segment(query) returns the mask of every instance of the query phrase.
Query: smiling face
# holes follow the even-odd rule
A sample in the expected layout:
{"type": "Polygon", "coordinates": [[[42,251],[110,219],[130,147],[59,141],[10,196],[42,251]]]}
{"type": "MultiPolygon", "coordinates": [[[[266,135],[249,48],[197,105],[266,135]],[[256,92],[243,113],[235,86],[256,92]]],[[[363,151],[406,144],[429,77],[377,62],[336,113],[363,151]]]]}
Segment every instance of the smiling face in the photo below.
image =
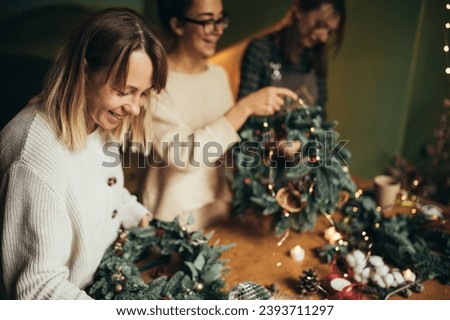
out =
{"type": "MultiPolygon", "coordinates": [[[[174,31],[178,34],[178,45],[188,50],[192,56],[202,59],[210,58],[216,51],[217,43],[224,31],[222,26],[217,25],[213,32],[209,34],[206,33],[202,25],[184,21],[178,21],[182,25],[174,31]]],[[[217,20],[221,18],[224,14],[222,0],[194,0],[191,7],[185,14],[186,17],[192,19],[200,21],[217,20]]]]}
{"type": "Polygon", "coordinates": [[[323,4],[322,6],[315,10],[307,12],[297,11],[296,15],[298,22],[299,31],[300,37],[299,41],[303,47],[310,48],[318,44],[326,44],[330,37],[330,35],[338,29],[340,21],[340,15],[336,13],[331,4],[323,4]]]}
{"type": "Polygon", "coordinates": [[[143,107],[149,96],[152,85],[153,66],[149,57],[144,51],[135,51],[130,56],[128,64],[128,73],[124,88],[117,88],[113,82],[113,76],[106,81],[107,71],[104,70],[88,75],[87,84],[87,106],[89,121],[88,131],[91,132],[97,127],[110,131],[117,127],[125,117],[139,115],[141,107],[143,107]]]}

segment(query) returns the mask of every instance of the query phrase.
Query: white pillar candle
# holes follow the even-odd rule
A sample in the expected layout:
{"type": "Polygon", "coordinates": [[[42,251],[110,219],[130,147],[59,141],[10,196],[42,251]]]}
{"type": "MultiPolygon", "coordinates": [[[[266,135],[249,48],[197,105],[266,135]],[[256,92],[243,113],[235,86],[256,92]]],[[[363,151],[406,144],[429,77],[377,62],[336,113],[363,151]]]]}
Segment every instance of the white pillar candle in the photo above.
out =
{"type": "Polygon", "coordinates": [[[290,254],[292,258],[293,259],[298,262],[303,261],[305,256],[305,252],[303,248],[301,246],[297,245],[295,247],[290,250],[290,254]]]}

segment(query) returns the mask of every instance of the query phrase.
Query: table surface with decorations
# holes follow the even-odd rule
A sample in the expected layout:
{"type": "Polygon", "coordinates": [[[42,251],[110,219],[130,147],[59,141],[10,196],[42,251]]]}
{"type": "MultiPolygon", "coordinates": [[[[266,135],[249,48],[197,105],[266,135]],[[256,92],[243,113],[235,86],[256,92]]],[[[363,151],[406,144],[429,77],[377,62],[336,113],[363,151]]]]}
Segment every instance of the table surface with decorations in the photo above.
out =
{"type": "MultiPolygon", "coordinates": [[[[210,243],[228,244],[233,242],[236,246],[224,252],[221,257],[228,260],[226,265],[230,270],[224,273],[225,289],[230,290],[241,282],[251,281],[266,287],[274,284],[279,288],[277,296],[281,299],[324,299],[328,297],[320,291],[309,296],[300,295],[297,289],[300,277],[304,271],[313,268],[322,284],[330,273],[331,265],[320,261],[313,252],[313,248],[323,246],[328,243],[324,236],[324,231],[331,226],[325,216],[320,216],[317,221],[314,230],[301,233],[292,231],[281,237],[276,237],[268,222],[269,217],[250,215],[244,219],[235,217],[213,226],[204,231],[215,231],[210,243]],[[291,256],[290,251],[299,244],[305,251],[304,261],[296,262],[291,256]]],[[[408,299],[431,300],[450,299],[450,286],[442,284],[434,279],[423,282],[425,290],[420,293],[413,293],[408,299]]],[[[414,210],[410,207],[395,207],[384,212],[384,214],[414,214],[414,210]]],[[[433,203],[443,209],[445,228],[450,232],[449,222],[450,208],[433,203]]],[[[362,179],[354,178],[358,187],[363,189],[371,188],[371,182],[362,179]]],[[[397,295],[392,295],[389,299],[405,299],[397,295]]],[[[364,295],[363,299],[372,299],[371,295],[364,295]]],[[[334,292],[327,290],[331,298],[334,292]]]]}
{"type": "MultiPolygon", "coordinates": [[[[324,231],[331,226],[329,222],[324,216],[319,216],[314,229],[310,231],[301,233],[290,230],[288,237],[276,237],[274,232],[270,227],[270,216],[266,217],[257,214],[248,216],[244,219],[238,217],[234,217],[206,229],[205,232],[213,231],[213,236],[210,243],[228,244],[233,243],[234,247],[222,253],[222,258],[227,260],[226,266],[227,270],[224,274],[225,286],[224,290],[229,290],[241,283],[250,281],[266,287],[274,284],[279,288],[278,295],[281,299],[327,299],[326,295],[320,292],[309,296],[300,295],[298,291],[298,284],[303,272],[311,268],[315,271],[321,283],[326,282],[326,277],[330,275],[331,265],[320,261],[315,255],[312,250],[317,247],[322,247],[328,243],[324,236],[324,231]],[[290,251],[299,244],[305,251],[305,259],[298,263],[291,258],[290,251]]],[[[408,299],[427,300],[450,299],[450,286],[441,284],[438,280],[432,279],[424,282],[425,291],[418,293],[413,293],[408,299]]],[[[136,170],[136,166],[130,165],[123,169],[127,177],[125,186],[129,189],[131,193],[137,194],[140,187],[138,181],[143,169],[136,170]]],[[[450,207],[421,199],[422,204],[432,204],[440,207],[444,214],[445,230],[450,233],[450,207]]],[[[411,215],[415,210],[411,207],[395,207],[384,212],[385,215],[404,214],[411,215]]],[[[358,188],[365,190],[373,188],[373,182],[365,179],[352,177],[358,188]]],[[[389,299],[405,299],[397,295],[392,295],[389,299]]],[[[363,299],[374,299],[369,295],[364,295],[363,299]]],[[[136,156],[130,158],[131,163],[136,160],[136,156]]],[[[148,279],[148,275],[143,274],[142,278],[148,279]]],[[[329,291],[330,296],[334,293],[329,291]]]]}

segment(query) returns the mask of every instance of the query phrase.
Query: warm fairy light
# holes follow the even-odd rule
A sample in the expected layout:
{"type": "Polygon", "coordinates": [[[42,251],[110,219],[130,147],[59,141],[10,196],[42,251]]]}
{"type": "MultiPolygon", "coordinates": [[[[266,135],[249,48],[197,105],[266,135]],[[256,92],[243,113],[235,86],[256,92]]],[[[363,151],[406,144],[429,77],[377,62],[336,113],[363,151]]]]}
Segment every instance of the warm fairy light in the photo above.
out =
{"type": "Polygon", "coordinates": [[[376,209],[377,212],[381,212],[382,209],[381,206],[377,206],[376,209]]]}
{"type": "Polygon", "coordinates": [[[279,262],[275,265],[278,267],[279,267],[283,264],[280,262],[279,262]]]}
{"type": "Polygon", "coordinates": [[[356,213],[357,211],[358,213],[358,208],[357,207],[353,207],[352,211],[356,213]]]}
{"type": "Polygon", "coordinates": [[[324,231],[324,238],[331,244],[333,244],[342,239],[342,235],[334,228],[336,227],[330,227],[324,231]]]}
{"type": "Polygon", "coordinates": [[[417,179],[413,181],[413,185],[416,186],[420,185],[419,184],[419,182],[417,179]]]}
{"type": "Polygon", "coordinates": [[[355,197],[358,198],[363,194],[363,190],[362,189],[358,189],[355,194],[355,197]]]}
{"type": "Polygon", "coordinates": [[[446,4],[446,9],[449,10],[450,10],[450,4],[446,4]]]}
{"type": "Polygon", "coordinates": [[[311,127],[310,130],[311,132],[315,132],[315,128],[313,127],[311,127]]]}
{"type": "Polygon", "coordinates": [[[369,239],[368,235],[367,237],[366,235],[364,238],[365,241],[368,241],[369,239]]]}
{"type": "Polygon", "coordinates": [[[448,21],[445,25],[445,28],[450,29],[450,24],[448,21]]]}
{"type": "Polygon", "coordinates": [[[409,269],[405,269],[407,270],[403,271],[403,276],[406,281],[408,281],[415,282],[416,280],[416,275],[409,269]]]}
{"type": "Polygon", "coordinates": [[[263,125],[266,129],[269,125],[268,122],[264,122],[263,125]]]}
{"type": "Polygon", "coordinates": [[[444,47],[444,51],[447,52],[449,52],[450,49],[448,45],[445,45],[444,47]]]}
{"type": "Polygon", "coordinates": [[[273,189],[273,185],[272,184],[268,184],[268,189],[271,190],[273,189]]]}
{"type": "Polygon", "coordinates": [[[445,70],[446,74],[450,74],[450,67],[447,67],[445,70]]]}
{"type": "Polygon", "coordinates": [[[414,208],[411,210],[412,214],[416,214],[417,210],[414,208]]]}
{"type": "Polygon", "coordinates": [[[405,273],[403,273],[405,278],[408,278],[405,280],[408,280],[410,278],[411,274],[411,270],[409,269],[408,269],[403,272],[405,273]]]}
{"type": "Polygon", "coordinates": [[[381,225],[377,222],[375,225],[375,228],[379,228],[380,226],[381,225]]]}

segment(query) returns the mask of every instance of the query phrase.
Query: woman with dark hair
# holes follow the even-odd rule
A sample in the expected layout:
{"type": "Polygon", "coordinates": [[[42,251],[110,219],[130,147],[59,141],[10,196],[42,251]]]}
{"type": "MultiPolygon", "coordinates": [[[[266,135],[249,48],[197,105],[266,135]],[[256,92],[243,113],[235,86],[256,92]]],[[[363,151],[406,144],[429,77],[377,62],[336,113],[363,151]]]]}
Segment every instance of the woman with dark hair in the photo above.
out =
{"type": "Polygon", "coordinates": [[[327,58],[329,45],[334,46],[336,53],[340,49],[344,36],[344,30],[346,18],[346,9],[344,0],[295,0],[289,12],[288,23],[278,31],[252,41],[245,51],[241,67],[241,77],[239,91],[239,97],[243,97],[263,87],[270,85],[278,85],[287,87],[293,90],[303,99],[305,104],[312,105],[319,105],[325,110],[327,95],[326,79],[327,75],[327,58]]]}
{"type": "Polygon", "coordinates": [[[152,111],[153,121],[148,121],[147,126],[152,127],[154,135],[154,154],[151,158],[157,158],[147,175],[142,196],[144,204],[148,206],[158,219],[169,221],[178,216],[191,229],[202,228],[227,215],[229,202],[231,198],[227,189],[223,164],[219,161],[226,151],[240,139],[237,132],[250,115],[270,115],[281,108],[285,95],[296,100],[296,95],[290,90],[278,87],[270,87],[259,90],[234,103],[228,79],[225,72],[221,67],[208,63],[207,59],[216,52],[216,45],[229,23],[229,17],[224,11],[222,0],[159,0],[158,9],[161,22],[171,41],[168,52],[169,71],[167,89],[152,101],[152,111]]]}
{"type": "Polygon", "coordinates": [[[106,141],[124,142],[124,133],[130,133],[133,140],[144,144],[147,136],[143,126],[144,112],[148,108],[151,91],[160,91],[165,87],[167,72],[165,51],[142,17],[130,9],[111,8],[101,11],[75,29],[57,54],[53,66],[47,75],[43,91],[28,104],[0,133],[0,183],[1,258],[0,299],[90,299],[83,289],[89,285],[107,247],[113,243],[121,226],[147,225],[151,217],[148,210],[136,201],[124,187],[123,171],[119,163],[112,167],[104,164],[112,162],[104,151],[106,141]]]}

